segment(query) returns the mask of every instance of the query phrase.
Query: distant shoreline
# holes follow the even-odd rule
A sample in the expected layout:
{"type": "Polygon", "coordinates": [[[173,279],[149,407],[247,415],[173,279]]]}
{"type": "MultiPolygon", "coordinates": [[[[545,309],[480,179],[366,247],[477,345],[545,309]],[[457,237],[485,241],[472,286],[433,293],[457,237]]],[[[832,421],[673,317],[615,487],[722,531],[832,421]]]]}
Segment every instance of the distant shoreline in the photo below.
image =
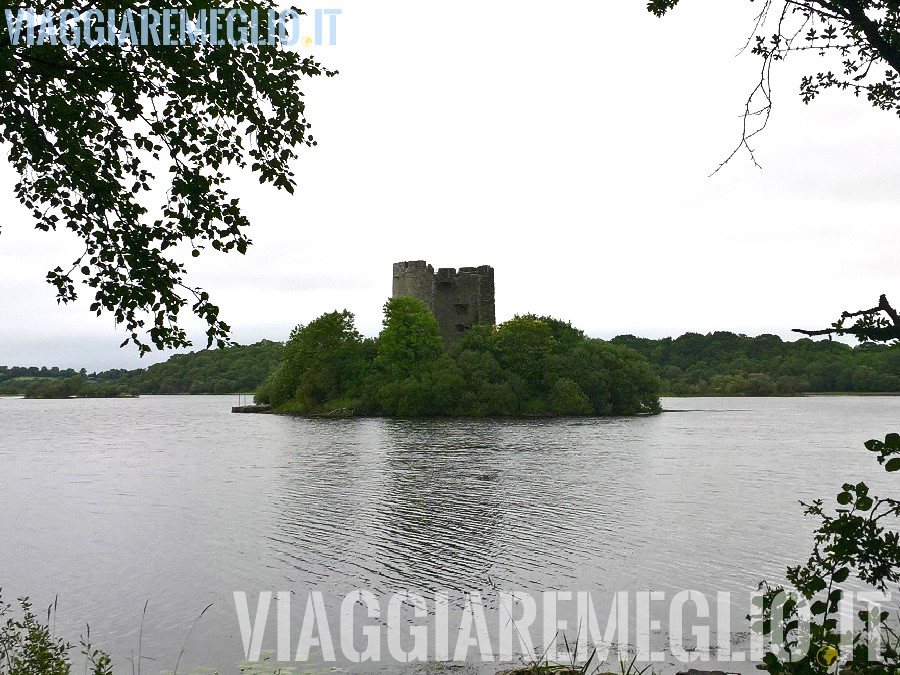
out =
{"type": "MultiPolygon", "coordinates": [[[[900,392],[808,392],[796,394],[775,394],[760,396],[756,396],[737,394],[733,395],[711,394],[674,394],[664,393],[660,394],[660,398],[686,399],[705,398],[736,398],[740,399],[759,398],[766,398],[770,399],[781,398],[826,397],[850,396],[855,397],[895,397],[900,396],[900,392]]],[[[75,396],[56,398],[31,398],[27,400],[63,400],[86,399],[133,399],[157,396],[176,396],[183,397],[206,396],[232,397],[237,396],[253,396],[255,392],[235,392],[221,393],[203,392],[201,393],[143,394],[132,394],[109,397],[75,396]]],[[[337,415],[329,415],[325,414],[313,415],[302,414],[290,411],[273,413],[280,414],[307,417],[337,417],[337,415]]],[[[23,399],[27,398],[21,393],[0,393],[0,399],[6,398],[13,399],[18,398],[23,399]]],[[[250,408],[252,405],[239,406],[250,408]]]]}

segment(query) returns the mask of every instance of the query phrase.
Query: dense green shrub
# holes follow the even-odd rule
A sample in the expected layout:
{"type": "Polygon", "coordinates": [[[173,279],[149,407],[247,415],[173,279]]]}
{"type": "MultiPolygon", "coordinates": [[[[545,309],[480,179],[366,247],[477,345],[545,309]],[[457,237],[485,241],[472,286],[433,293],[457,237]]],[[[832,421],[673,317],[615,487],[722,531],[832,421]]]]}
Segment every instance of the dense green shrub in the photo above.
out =
{"type": "Polygon", "coordinates": [[[576,382],[567,378],[561,378],[556,381],[551,391],[549,402],[551,411],[558,415],[591,415],[594,411],[592,404],[576,382]]]}
{"type": "MultiPolygon", "coordinates": [[[[20,600],[21,610],[21,618],[13,617],[12,606],[4,604],[0,596],[0,662],[0,675],[69,675],[72,665],[68,656],[73,647],[61,639],[53,637],[48,625],[41,622],[32,611],[30,602],[25,598],[20,600]]],[[[82,652],[86,659],[85,673],[90,669],[91,675],[110,675],[112,671],[110,659],[107,654],[91,648],[90,644],[82,642],[82,652]]]]}

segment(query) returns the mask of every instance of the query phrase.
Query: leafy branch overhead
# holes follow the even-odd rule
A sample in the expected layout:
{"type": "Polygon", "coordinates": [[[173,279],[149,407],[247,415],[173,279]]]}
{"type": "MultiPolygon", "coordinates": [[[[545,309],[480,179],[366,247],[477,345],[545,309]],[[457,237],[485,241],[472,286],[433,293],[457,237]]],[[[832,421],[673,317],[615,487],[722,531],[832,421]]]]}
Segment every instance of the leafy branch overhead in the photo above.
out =
{"type": "MultiPolygon", "coordinates": [[[[811,52],[822,57],[828,57],[827,66],[801,78],[799,90],[804,102],[809,103],[823,91],[832,88],[849,91],[858,97],[864,94],[873,107],[900,112],[900,4],[894,0],[761,0],[748,42],[744,47],[762,59],[759,79],[746,101],[743,118],[743,131],[740,143],[719,168],[744,148],[757,163],[749,140],[766,127],[772,108],[771,70],[774,64],[784,60],[791,52],[811,52]]],[[[680,0],[650,0],[646,6],[653,15],[662,16],[677,6],[680,0]]]]}
{"type": "Polygon", "coordinates": [[[878,305],[870,309],[853,312],[842,312],[841,317],[830,328],[817,330],[793,329],[794,332],[810,336],[833,335],[853,335],[861,342],[888,342],[900,339],[900,316],[887,300],[886,296],[881,294],[878,305]],[[856,319],[852,325],[845,325],[848,319],[856,319]]]}
{"type": "MultiPolygon", "coordinates": [[[[92,312],[110,314],[129,334],[123,345],[133,342],[143,354],[155,348],[175,348],[190,345],[178,315],[186,305],[207,324],[207,346],[227,344],[230,329],[205,291],[185,284],[185,266],[174,254],[179,245],[196,257],[207,248],[245,253],[251,242],[245,231],[249,223],[238,202],[225,191],[228,165],[253,171],[261,181],[292,193],[297,182],[290,167],[300,145],[314,146],[300,85],[303,76],[336,75],[316,61],[284,48],[281,43],[253,45],[115,46],[11,45],[5,20],[0,31],[0,141],[9,148],[9,160],[19,175],[14,194],[32,213],[39,230],[69,229],[83,241],[83,252],[72,264],[51,270],[46,279],[56,288],[58,301],[68,303],[78,298],[77,281],[87,285],[93,294],[92,312]],[[161,211],[152,211],[145,202],[156,179],[168,182],[161,211]],[[169,178],[150,172],[158,166],[169,178]]],[[[260,9],[261,35],[267,35],[266,10],[276,6],[268,0],[243,7],[260,9]]],[[[67,3],[52,3],[48,6],[57,19],[67,3]]],[[[196,19],[196,7],[187,12],[196,19]]]]}

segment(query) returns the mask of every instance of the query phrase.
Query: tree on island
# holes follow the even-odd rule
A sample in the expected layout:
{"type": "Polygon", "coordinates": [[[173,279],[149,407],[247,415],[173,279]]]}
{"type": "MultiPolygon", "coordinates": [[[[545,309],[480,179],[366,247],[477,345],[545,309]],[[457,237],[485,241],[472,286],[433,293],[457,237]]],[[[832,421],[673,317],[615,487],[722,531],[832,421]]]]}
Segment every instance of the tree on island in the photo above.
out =
{"type": "Polygon", "coordinates": [[[363,339],[353,326],[353,315],[346,311],[326,314],[307,325],[297,327],[285,347],[281,363],[257,392],[256,401],[270,404],[278,411],[316,415],[331,413],[411,417],[434,416],[579,415],[635,414],[660,412],[659,382],[645,358],[631,348],[589,338],[567,323],[548,317],[518,316],[496,327],[475,325],[448,351],[444,350],[436,319],[423,301],[402,296],[388,300],[384,307],[383,330],[376,340],[363,339]]]}
{"type": "Polygon", "coordinates": [[[442,355],[444,350],[439,331],[438,321],[423,301],[409,297],[391,298],[384,306],[383,329],[378,340],[377,356],[374,365],[392,380],[405,379],[422,367],[434,362],[442,355]]]}
{"type": "MultiPolygon", "coordinates": [[[[753,162],[758,166],[750,140],[766,127],[772,108],[771,72],[774,65],[783,61],[792,52],[811,52],[830,59],[826,68],[802,77],[799,90],[804,102],[809,103],[823,91],[832,88],[850,92],[858,97],[862,95],[876,108],[900,113],[900,4],[894,0],[761,0],[745,49],[761,58],[760,75],[745,104],[741,140],[733,152],[721,163],[719,169],[743,148],[747,150],[753,162]]],[[[647,9],[660,18],[677,6],[681,0],[648,0],[647,9]]]]}
{"type": "MultiPolygon", "coordinates": [[[[122,344],[134,343],[142,355],[153,348],[176,348],[191,345],[179,323],[179,313],[189,302],[192,313],[206,321],[207,346],[227,344],[230,329],[206,292],[184,282],[185,267],[173,253],[187,247],[195,258],[207,249],[244,254],[251,242],[245,231],[249,223],[240,206],[225,190],[227,165],[254,172],[261,181],[292,193],[297,182],[290,166],[300,145],[314,146],[300,85],[305,76],[336,75],[313,59],[285,49],[276,29],[272,45],[183,45],[67,46],[59,42],[29,45],[12,45],[7,20],[0,24],[0,141],[9,146],[9,160],[20,176],[14,192],[42,230],[71,229],[85,246],[77,260],[48,272],[47,279],[56,289],[58,302],[75,301],[79,279],[94,292],[91,312],[109,312],[130,336],[122,344]],[[156,177],[147,166],[158,166],[170,176],[162,210],[154,214],[145,203],[156,177]]],[[[269,35],[267,11],[277,6],[269,0],[242,5],[243,10],[259,9],[260,35],[269,35]]],[[[58,26],[67,3],[53,2],[43,5],[58,26]]],[[[198,18],[197,6],[184,9],[192,21],[198,18]]],[[[105,18],[90,18],[92,29],[101,28],[105,18]]],[[[219,16],[219,35],[226,35],[225,17],[219,16]]],[[[164,6],[152,1],[147,7],[161,12],[164,6]]],[[[137,34],[141,32],[140,16],[135,14],[137,34]]]]}

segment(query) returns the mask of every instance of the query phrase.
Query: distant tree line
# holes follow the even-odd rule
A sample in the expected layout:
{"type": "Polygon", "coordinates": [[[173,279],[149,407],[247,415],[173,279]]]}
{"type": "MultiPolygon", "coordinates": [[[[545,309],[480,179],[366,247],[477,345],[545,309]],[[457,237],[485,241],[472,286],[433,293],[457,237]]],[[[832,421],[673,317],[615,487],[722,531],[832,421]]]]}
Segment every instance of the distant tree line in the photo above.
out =
{"type": "Polygon", "coordinates": [[[186,354],[175,354],[165,362],[153,365],[145,369],[129,372],[123,377],[130,390],[139,394],[222,394],[244,392],[249,393],[256,390],[279,361],[283,347],[282,343],[264,340],[249,346],[234,345],[220,349],[204,350],[186,354]]]}
{"type": "Polygon", "coordinates": [[[271,404],[277,410],[310,414],[333,413],[405,416],[602,415],[659,412],[659,381],[643,356],[628,347],[586,337],[582,331],[552,317],[518,316],[496,327],[475,326],[447,351],[444,347],[436,320],[424,302],[411,298],[393,298],[384,305],[383,330],[377,339],[363,338],[355,328],[353,315],[346,311],[326,314],[292,332],[278,366],[257,393],[256,401],[271,404]]]}
{"type": "Polygon", "coordinates": [[[855,347],[831,340],[815,341],[808,339],[786,342],[774,334],[749,337],[728,332],[715,332],[706,335],[687,333],[677,338],[649,339],[629,335],[616,337],[611,342],[633,348],[647,358],[656,374],[662,379],[662,395],[741,396],[766,396],[811,393],[845,392],[852,393],[900,392],[900,349],[882,344],[865,343],[855,347]]]}
{"type": "Polygon", "coordinates": [[[447,353],[433,334],[432,321],[417,308],[391,306],[391,319],[404,325],[376,339],[360,337],[348,312],[328,314],[294,331],[288,344],[264,340],[256,344],[174,355],[168,361],[138,370],[111,370],[88,374],[85,370],[0,366],[0,393],[43,399],[76,396],[102,397],[141,394],[220,394],[258,391],[259,398],[302,410],[325,409],[328,405],[395,414],[457,414],[447,400],[459,401],[456,409],[474,415],[507,414],[537,414],[558,410],[589,411],[573,383],[587,398],[593,412],[620,412],[642,408],[641,394],[623,395],[624,372],[637,379],[634,392],[652,391],[647,374],[660,378],[659,395],[770,396],[836,392],[900,392],[900,349],[870,342],[854,347],[835,341],[784,341],[773,335],[750,337],[722,331],[708,334],[687,333],[678,338],[650,339],[625,335],[607,342],[586,338],[583,332],[551,317],[519,316],[494,330],[477,326],[447,353]],[[586,381],[591,367],[600,367],[602,360],[630,365],[610,370],[620,379],[602,385],[586,381]],[[635,350],[650,364],[639,366],[628,360],[636,357],[624,347],[635,350]]]}
{"type": "Polygon", "coordinates": [[[29,398],[61,398],[82,397],[103,398],[123,396],[128,394],[125,388],[109,380],[99,380],[95,377],[89,377],[84,370],[78,371],[71,369],[24,367],[10,367],[0,366],[0,395],[23,395],[29,398]]]}
{"type": "Polygon", "coordinates": [[[265,340],[249,346],[234,345],[226,348],[174,355],[166,362],[135,370],[116,369],[88,374],[86,370],[50,368],[0,366],[0,394],[21,395],[31,398],[108,397],[145,394],[220,394],[255,391],[278,362],[283,348],[282,343],[265,340]]]}

